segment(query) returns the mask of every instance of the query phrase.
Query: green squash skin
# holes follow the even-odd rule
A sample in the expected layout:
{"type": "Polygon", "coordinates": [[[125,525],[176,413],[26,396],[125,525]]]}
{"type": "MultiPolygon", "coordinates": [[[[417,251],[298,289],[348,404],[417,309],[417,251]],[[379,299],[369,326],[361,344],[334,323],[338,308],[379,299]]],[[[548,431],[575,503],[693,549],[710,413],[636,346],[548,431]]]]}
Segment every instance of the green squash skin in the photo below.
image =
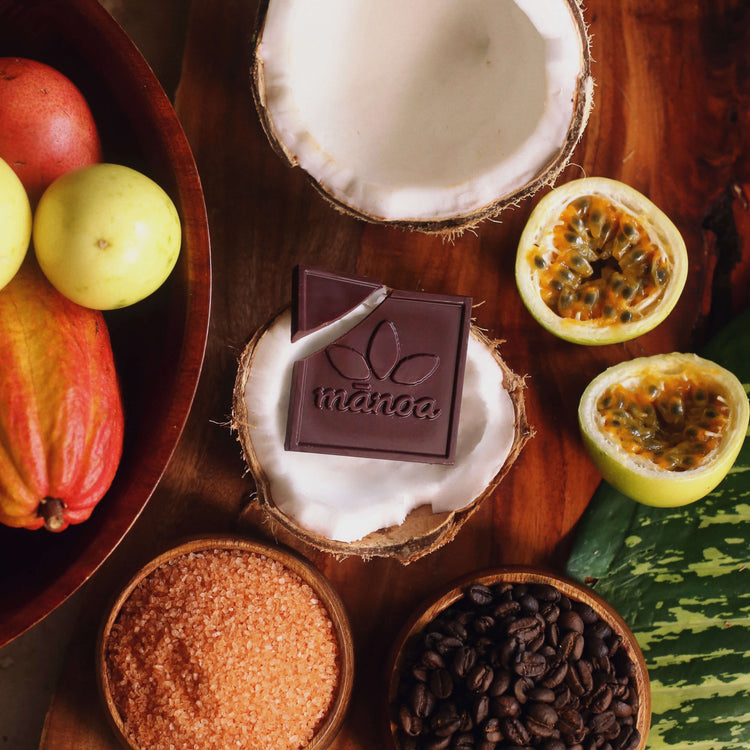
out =
{"type": "MultiPolygon", "coordinates": [[[[601,483],[579,525],[567,572],[573,577],[588,583],[617,609],[636,636],[648,665],[652,696],[652,722],[647,747],[651,750],[747,750],[750,746],[750,440],[746,440],[730,473],[709,496],[691,505],[677,508],[656,508],[635,503],[605,483],[601,483]]],[[[733,321],[701,354],[735,373],[748,392],[750,387],[750,310],[733,321]]]]}

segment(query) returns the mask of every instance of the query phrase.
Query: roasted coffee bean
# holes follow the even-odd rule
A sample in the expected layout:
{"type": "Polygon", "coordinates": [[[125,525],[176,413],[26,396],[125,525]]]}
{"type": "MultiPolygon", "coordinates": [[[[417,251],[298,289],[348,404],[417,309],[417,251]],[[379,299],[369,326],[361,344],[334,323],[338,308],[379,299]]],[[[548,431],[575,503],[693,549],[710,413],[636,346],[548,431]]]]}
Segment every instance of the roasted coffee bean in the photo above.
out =
{"type": "Polygon", "coordinates": [[[522,642],[527,642],[533,639],[538,634],[540,627],[538,620],[534,616],[529,615],[517,618],[510,623],[507,628],[507,635],[513,638],[516,638],[522,642]]]}
{"type": "Polygon", "coordinates": [[[558,715],[558,727],[563,737],[568,738],[575,737],[584,730],[584,722],[583,718],[579,712],[570,708],[565,708],[558,715]]]}
{"type": "Polygon", "coordinates": [[[567,630],[560,641],[559,656],[562,660],[576,660],[580,659],[583,653],[585,642],[583,635],[575,630],[567,630]]]}
{"type": "Polygon", "coordinates": [[[422,718],[429,717],[436,705],[436,700],[434,695],[424,682],[417,682],[410,693],[410,707],[415,716],[422,718]]]}
{"type": "Polygon", "coordinates": [[[557,712],[549,705],[545,703],[532,703],[527,707],[526,714],[526,727],[531,734],[541,737],[549,737],[554,734],[558,717],[557,712]]]}
{"type": "Polygon", "coordinates": [[[461,639],[451,636],[445,636],[437,645],[435,649],[440,655],[444,656],[463,645],[463,641],[461,639]]]}
{"type": "Polygon", "coordinates": [[[494,678],[494,671],[488,664],[480,663],[470,669],[466,677],[466,685],[470,692],[475,693],[487,693],[494,678]]]}
{"type": "Polygon", "coordinates": [[[566,684],[562,684],[555,688],[555,699],[552,705],[558,711],[570,704],[571,700],[571,693],[569,688],[566,684]]]}
{"type": "Polygon", "coordinates": [[[486,740],[481,740],[477,746],[477,750],[496,750],[497,746],[497,743],[484,739],[486,740]]]}
{"type": "Polygon", "coordinates": [[[485,614],[477,617],[472,623],[472,627],[475,633],[485,634],[491,631],[495,625],[495,618],[489,614],[485,614]]]}
{"type": "Polygon", "coordinates": [[[575,608],[586,626],[592,624],[598,620],[598,616],[591,606],[583,602],[576,602],[574,609],[575,608]]]}
{"type": "Polygon", "coordinates": [[[502,720],[501,726],[502,728],[502,734],[510,743],[514,743],[520,745],[524,745],[528,744],[530,737],[529,733],[523,723],[517,718],[507,718],[502,720]]]}
{"type": "Polygon", "coordinates": [[[399,711],[399,724],[405,733],[410,736],[417,736],[423,731],[423,723],[422,719],[414,715],[407,706],[402,706],[399,711]]]}
{"type": "Polygon", "coordinates": [[[536,614],[539,610],[539,601],[531,594],[527,593],[522,596],[519,600],[519,602],[523,611],[530,614],[536,614]]]}
{"type": "Polygon", "coordinates": [[[619,718],[623,718],[631,716],[633,712],[632,708],[629,703],[618,699],[614,699],[611,704],[610,707],[614,714],[619,718]]]}
{"type": "Polygon", "coordinates": [[[420,665],[415,665],[412,669],[412,674],[415,680],[422,682],[427,682],[431,673],[429,669],[423,665],[419,664],[420,665]]]}
{"type": "Polygon", "coordinates": [[[602,713],[611,707],[613,695],[612,694],[612,690],[608,685],[603,684],[592,693],[588,702],[589,707],[593,713],[602,713]]]}
{"type": "Polygon", "coordinates": [[[491,700],[491,710],[494,715],[501,718],[510,717],[517,717],[521,711],[521,703],[514,696],[508,695],[503,695],[491,700]]]}
{"type": "Polygon", "coordinates": [[[457,712],[456,707],[450,703],[442,703],[431,718],[429,724],[433,734],[437,737],[449,737],[457,731],[461,723],[461,719],[457,712]]]}
{"type": "Polygon", "coordinates": [[[484,723],[481,729],[484,739],[493,742],[501,742],[505,737],[504,733],[501,728],[501,721],[496,717],[489,717],[484,723]]]}
{"type": "Polygon", "coordinates": [[[468,710],[466,708],[460,712],[459,716],[460,722],[458,732],[470,732],[474,727],[474,722],[468,710]]]}
{"type": "Polygon", "coordinates": [[[547,643],[552,647],[556,649],[558,647],[560,640],[560,630],[559,625],[555,622],[550,622],[545,632],[545,638],[547,643]]]}
{"type": "Polygon", "coordinates": [[[532,590],[533,594],[540,600],[546,602],[551,602],[555,603],[560,601],[561,595],[560,591],[555,587],[549,584],[541,583],[533,585],[532,590]]]}
{"type": "Polygon", "coordinates": [[[623,726],[617,737],[612,740],[612,745],[615,750],[634,750],[640,744],[641,738],[640,732],[632,726],[623,726]]]}
{"type": "Polygon", "coordinates": [[[509,670],[505,669],[496,669],[494,673],[494,679],[487,693],[492,697],[496,697],[505,693],[511,685],[511,674],[509,670]]]}
{"type": "Polygon", "coordinates": [[[429,669],[433,669],[445,666],[445,663],[441,655],[437,652],[433,650],[429,650],[422,653],[421,660],[421,665],[429,669]]]}
{"type": "Polygon", "coordinates": [[[446,635],[456,638],[463,642],[465,642],[468,636],[467,630],[464,624],[457,620],[448,620],[444,627],[446,635]]]}
{"type": "Polygon", "coordinates": [[[542,680],[541,684],[546,687],[555,688],[561,684],[565,680],[569,667],[568,661],[558,661],[550,666],[547,673],[542,680]]]}
{"type": "Polygon", "coordinates": [[[582,634],[584,629],[584,622],[580,615],[575,610],[568,610],[570,611],[563,612],[558,619],[558,626],[564,631],[573,631],[582,634]]]}
{"type": "Polygon", "coordinates": [[[458,732],[453,736],[450,747],[454,750],[474,750],[476,744],[474,735],[470,732],[458,732]]]}
{"type": "Polygon", "coordinates": [[[487,695],[477,696],[472,705],[472,711],[471,715],[474,726],[478,726],[486,719],[489,714],[491,705],[490,699],[487,695]]]}
{"type": "Polygon", "coordinates": [[[566,744],[561,740],[557,738],[551,738],[545,740],[541,746],[541,750],[567,750],[566,744]]]}
{"type": "Polygon", "coordinates": [[[439,668],[431,672],[429,682],[430,688],[435,697],[442,700],[448,698],[451,694],[453,690],[453,679],[449,671],[444,668],[439,668]]]}
{"type": "Polygon", "coordinates": [[[467,590],[466,595],[470,602],[481,607],[488,605],[493,601],[494,596],[492,590],[488,587],[479,583],[472,583],[467,590]]]}
{"type": "Polygon", "coordinates": [[[453,674],[459,677],[465,677],[474,665],[476,661],[476,650],[468,646],[460,646],[454,653],[452,663],[452,668],[453,674]]]}
{"type": "Polygon", "coordinates": [[[519,675],[523,677],[535,678],[540,677],[547,671],[547,661],[545,657],[537,652],[530,652],[526,651],[521,653],[517,662],[514,666],[514,671],[519,675]]]}
{"type": "Polygon", "coordinates": [[[618,651],[623,641],[623,637],[618,634],[613,634],[607,641],[609,648],[609,658],[613,657],[618,651]]]}
{"type": "Polygon", "coordinates": [[[551,688],[543,687],[535,687],[528,692],[527,695],[528,699],[537,702],[548,703],[550,704],[554,702],[555,698],[555,692],[551,688]]]}
{"type": "Polygon", "coordinates": [[[495,618],[502,618],[515,615],[521,610],[520,604],[514,600],[509,600],[498,603],[493,609],[492,613],[495,618]]]}
{"type": "Polygon", "coordinates": [[[527,694],[534,686],[534,681],[528,677],[520,677],[515,682],[513,686],[513,693],[516,698],[521,704],[525,704],[527,700],[527,694]]]}
{"type": "Polygon", "coordinates": [[[560,608],[556,603],[548,602],[543,604],[540,609],[540,613],[548,624],[552,624],[556,623],[560,615],[560,608]]]}
{"type": "Polygon", "coordinates": [[[612,629],[607,623],[602,620],[597,620],[587,627],[585,634],[605,640],[611,637],[612,633],[612,629]]]}
{"type": "Polygon", "coordinates": [[[595,635],[589,635],[585,637],[585,651],[589,658],[598,659],[605,657],[609,654],[609,648],[603,639],[595,635]]]}
{"type": "Polygon", "coordinates": [[[617,718],[612,711],[605,711],[601,713],[593,715],[589,721],[589,730],[595,734],[605,734],[619,726],[617,718]]]}

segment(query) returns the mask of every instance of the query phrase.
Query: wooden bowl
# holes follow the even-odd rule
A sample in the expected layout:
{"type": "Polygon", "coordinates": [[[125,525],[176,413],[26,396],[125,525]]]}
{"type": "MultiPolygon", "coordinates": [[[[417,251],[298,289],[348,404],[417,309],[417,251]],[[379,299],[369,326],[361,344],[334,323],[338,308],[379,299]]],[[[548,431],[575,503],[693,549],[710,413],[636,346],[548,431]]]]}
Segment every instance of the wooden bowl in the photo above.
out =
{"type": "Polygon", "coordinates": [[[471,584],[478,583],[490,587],[502,582],[552,585],[572,600],[586,604],[623,639],[620,648],[625,650],[634,666],[633,682],[638,696],[638,711],[634,723],[641,736],[637,750],[645,750],[651,717],[651,699],[649,678],[644,658],[635,638],[627,625],[613,607],[587,587],[567,577],[537,569],[515,566],[505,566],[467,575],[450,583],[411,615],[397,637],[388,661],[385,742],[389,750],[400,750],[396,737],[397,729],[394,707],[397,701],[399,677],[407,661],[410,648],[423,629],[441,613],[460,599],[471,584]]]}
{"type": "Polygon", "coordinates": [[[176,445],[191,406],[202,365],[209,319],[211,279],[209,234],[201,185],[189,145],[169,100],[148,64],[121,28],[96,0],[0,0],[0,56],[22,56],[50,64],[72,79],[87,98],[100,132],[105,160],[126,165],[146,173],[166,190],[179,210],[184,240],[177,266],[161,289],[136,305],[106,314],[124,399],[126,416],[124,453],[115,481],[88,521],[57,534],[0,527],[0,599],[4,616],[0,617],[0,647],[50,613],[88,579],[125,535],[147,502],[164,471],[176,445]]]}
{"type": "Polygon", "coordinates": [[[319,571],[303,558],[292,552],[247,539],[224,535],[214,535],[206,537],[190,539],[158,556],[139,571],[117,597],[100,630],[96,651],[98,685],[109,722],[121,745],[129,750],[148,750],[138,746],[126,731],[123,720],[115,704],[109,670],[107,666],[107,644],[122,607],[137,586],[150,574],[160,566],[190,553],[218,550],[231,550],[262,555],[281,564],[297,575],[314,590],[327,611],[333,626],[339,650],[339,678],[335,696],[326,716],[312,739],[303,750],[323,750],[331,745],[343,722],[351,697],[354,675],[354,649],[351,628],[342,601],[327,579],[319,571]]]}

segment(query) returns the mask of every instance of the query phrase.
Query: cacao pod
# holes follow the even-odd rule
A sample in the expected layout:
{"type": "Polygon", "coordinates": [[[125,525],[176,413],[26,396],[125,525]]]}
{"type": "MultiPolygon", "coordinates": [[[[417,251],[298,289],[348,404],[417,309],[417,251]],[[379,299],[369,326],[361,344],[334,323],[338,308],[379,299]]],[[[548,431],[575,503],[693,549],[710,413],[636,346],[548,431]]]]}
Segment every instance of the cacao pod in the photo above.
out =
{"type": "Polygon", "coordinates": [[[57,292],[42,274],[31,254],[11,282],[0,291],[0,523],[13,527],[59,531],[86,520],[111,484],[123,452],[124,412],[108,330],[102,313],[75,304],[57,292]]]}

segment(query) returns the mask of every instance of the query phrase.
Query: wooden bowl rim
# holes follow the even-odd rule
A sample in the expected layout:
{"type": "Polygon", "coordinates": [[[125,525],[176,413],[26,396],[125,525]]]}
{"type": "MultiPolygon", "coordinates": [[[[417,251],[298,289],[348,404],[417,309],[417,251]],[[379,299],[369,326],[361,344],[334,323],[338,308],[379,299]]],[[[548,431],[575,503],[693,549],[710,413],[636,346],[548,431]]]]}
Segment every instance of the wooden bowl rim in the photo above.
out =
{"type": "Polygon", "coordinates": [[[635,667],[635,681],[639,698],[639,705],[636,724],[642,738],[636,750],[645,750],[651,721],[651,697],[649,676],[644,656],[634,635],[619,613],[602,597],[584,584],[568,576],[539,567],[516,565],[504,565],[484,569],[463,575],[446,584],[435,592],[411,613],[397,635],[387,661],[386,677],[387,683],[385,712],[386,740],[389,750],[399,750],[394,738],[395,725],[392,720],[391,710],[406,645],[411,638],[440,613],[462,597],[467,586],[473,583],[481,583],[489,586],[502,581],[517,583],[551,584],[564,594],[593,608],[599,617],[624,637],[620,648],[625,648],[635,667]]]}
{"type": "Polygon", "coordinates": [[[133,742],[126,732],[123,721],[112,697],[106,659],[107,639],[124,603],[143,580],[163,564],[194,552],[221,550],[232,550],[265,556],[280,563],[297,575],[319,595],[334,627],[339,648],[339,682],[332,705],[311,741],[299,750],[324,750],[329,747],[342,725],[351,699],[354,676],[354,646],[350,622],[342,601],[330,582],[312,563],[295,552],[258,541],[226,534],[215,534],[188,538],[154,558],[139,569],[115,598],[100,627],[96,645],[96,672],[98,689],[110,725],[122,746],[130,750],[146,750],[133,742]]]}

